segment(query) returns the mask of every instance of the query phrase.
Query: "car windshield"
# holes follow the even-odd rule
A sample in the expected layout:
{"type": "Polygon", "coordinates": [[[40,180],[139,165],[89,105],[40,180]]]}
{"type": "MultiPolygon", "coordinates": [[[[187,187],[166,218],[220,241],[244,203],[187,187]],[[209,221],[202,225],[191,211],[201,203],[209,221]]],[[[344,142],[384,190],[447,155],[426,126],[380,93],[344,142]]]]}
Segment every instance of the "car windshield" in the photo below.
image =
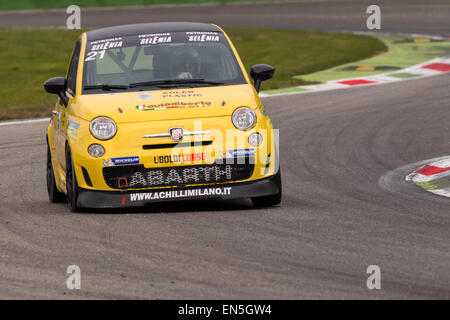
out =
{"type": "Polygon", "coordinates": [[[102,91],[121,91],[181,87],[212,86],[238,84],[246,83],[235,56],[232,51],[224,34],[219,32],[172,32],[169,33],[145,34],[92,41],[88,41],[84,60],[83,93],[87,94],[102,91]]]}

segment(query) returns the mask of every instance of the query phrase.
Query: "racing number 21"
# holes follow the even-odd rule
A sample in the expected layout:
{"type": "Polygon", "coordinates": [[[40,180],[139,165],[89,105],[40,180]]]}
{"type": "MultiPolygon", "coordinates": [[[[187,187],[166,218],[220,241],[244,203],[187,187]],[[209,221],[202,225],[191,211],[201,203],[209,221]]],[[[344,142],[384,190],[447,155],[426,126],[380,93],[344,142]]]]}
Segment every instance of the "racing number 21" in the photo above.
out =
{"type": "Polygon", "coordinates": [[[87,58],[84,60],[87,61],[95,60],[95,59],[98,53],[99,55],[100,53],[100,59],[103,59],[105,54],[105,50],[103,50],[98,52],[96,51],[92,51],[87,54],[87,58]]]}

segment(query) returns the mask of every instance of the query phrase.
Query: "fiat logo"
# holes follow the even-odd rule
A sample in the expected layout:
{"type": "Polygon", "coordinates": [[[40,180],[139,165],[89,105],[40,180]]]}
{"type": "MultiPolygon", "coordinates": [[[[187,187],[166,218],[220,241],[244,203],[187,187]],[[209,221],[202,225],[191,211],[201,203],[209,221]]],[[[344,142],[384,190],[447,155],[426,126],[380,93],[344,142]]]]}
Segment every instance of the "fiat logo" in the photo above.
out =
{"type": "Polygon", "coordinates": [[[183,128],[175,127],[177,128],[170,128],[169,131],[170,137],[172,141],[177,142],[182,140],[183,138],[183,128]]]}

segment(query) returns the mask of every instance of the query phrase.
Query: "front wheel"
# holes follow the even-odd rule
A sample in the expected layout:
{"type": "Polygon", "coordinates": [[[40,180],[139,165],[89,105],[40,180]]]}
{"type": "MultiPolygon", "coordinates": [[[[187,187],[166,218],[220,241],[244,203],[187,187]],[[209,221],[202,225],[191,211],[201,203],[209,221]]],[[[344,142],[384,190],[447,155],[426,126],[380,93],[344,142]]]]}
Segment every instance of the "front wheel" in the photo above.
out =
{"type": "Polygon", "coordinates": [[[268,207],[277,205],[281,202],[282,196],[282,190],[281,175],[280,170],[279,168],[278,172],[275,177],[275,180],[278,186],[279,192],[275,194],[266,196],[259,197],[255,197],[251,198],[253,204],[257,207],[268,207]]]}
{"type": "Polygon", "coordinates": [[[72,212],[78,212],[80,208],[78,207],[77,202],[79,193],[79,189],[74,168],[73,162],[70,150],[71,149],[67,148],[66,153],[66,183],[67,197],[67,201],[69,208],[72,212]]]}
{"type": "Polygon", "coordinates": [[[47,175],[47,188],[49,200],[52,203],[61,203],[66,201],[65,196],[63,193],[58,191],[54,174],[52,162],[51,153],[49,146],[47,144],[47,169],[46,167],[47,175]]]}

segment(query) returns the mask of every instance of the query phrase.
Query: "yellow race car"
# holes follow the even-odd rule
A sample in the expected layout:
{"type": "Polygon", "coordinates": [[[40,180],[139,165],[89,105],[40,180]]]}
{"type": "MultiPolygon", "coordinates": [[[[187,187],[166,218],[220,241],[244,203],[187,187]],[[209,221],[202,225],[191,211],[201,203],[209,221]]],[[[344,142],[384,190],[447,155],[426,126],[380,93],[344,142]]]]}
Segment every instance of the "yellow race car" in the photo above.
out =
{"type": "Polygon", "coordinates": [[[275,68],[262,64],[251,67],[252,84],[232,43],[222,29],[215,25],[196,23],[167,22],[119,26],[99,29],[83,33],[76,42],[66,77],[51,78],[44,83],[45,90],[59,97],[47,128],[47,183],[49,199],[53,202],[67,201],[70,209],[75,212],[82,208],[110,208],[140,206],[150,202],[211,198],[230,199],[251,198],[255,206],[272,206],[280,203],[282,192],[276,131],[262,105],[258,93],[262,81],[272,78],[275,68]]]}

